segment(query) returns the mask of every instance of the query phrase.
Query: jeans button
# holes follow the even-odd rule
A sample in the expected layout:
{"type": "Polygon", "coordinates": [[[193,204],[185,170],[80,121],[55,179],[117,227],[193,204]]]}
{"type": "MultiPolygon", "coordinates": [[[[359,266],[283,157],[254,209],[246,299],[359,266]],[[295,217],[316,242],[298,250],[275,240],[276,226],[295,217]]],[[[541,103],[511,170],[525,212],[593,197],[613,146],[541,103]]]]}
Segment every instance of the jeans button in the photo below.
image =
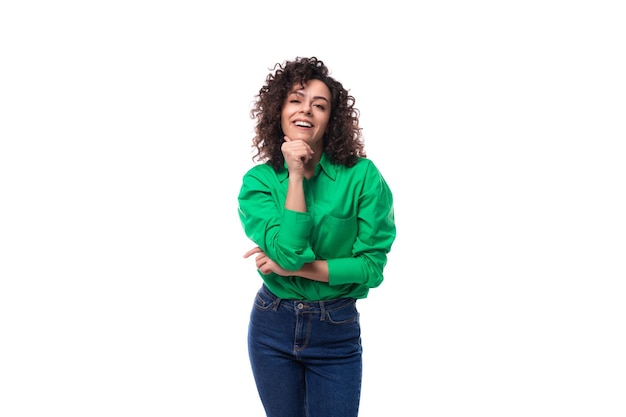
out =
{"type": "Polygon", "coordinates": [[[302,309],[304,307],[302,303],[299,303],[297,306],[298,309],[302,309]]]}

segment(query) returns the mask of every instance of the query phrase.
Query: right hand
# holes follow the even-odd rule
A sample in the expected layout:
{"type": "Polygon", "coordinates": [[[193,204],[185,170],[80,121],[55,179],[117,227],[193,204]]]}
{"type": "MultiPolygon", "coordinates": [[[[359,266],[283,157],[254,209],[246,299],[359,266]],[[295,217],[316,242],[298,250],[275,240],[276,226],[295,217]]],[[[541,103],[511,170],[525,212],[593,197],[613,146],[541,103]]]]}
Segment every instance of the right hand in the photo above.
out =
{"type": "Polygon", "coordinates": [[[285,159],[290,175],[304,175],[304,166],[312,157],[314,152],[306,142],[302,140],[291,140],[288,136],[284,136],[285,141],[282,145],[281,150],[285,159]]]}

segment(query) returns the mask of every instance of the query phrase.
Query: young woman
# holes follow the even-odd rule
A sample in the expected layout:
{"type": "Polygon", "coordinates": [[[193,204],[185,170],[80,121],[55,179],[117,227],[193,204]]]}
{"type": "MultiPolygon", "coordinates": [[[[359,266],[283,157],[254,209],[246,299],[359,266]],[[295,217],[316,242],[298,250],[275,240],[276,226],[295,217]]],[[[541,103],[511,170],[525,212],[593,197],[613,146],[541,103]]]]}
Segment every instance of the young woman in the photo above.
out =
{"type": "Polygon", "coordinates": [[[357,417],[360,398],[362,370],[362,351],[359,318],[356,301],[367,297],[369,290],[381,284],[388,254],[396,235],[391,191],[378,169],[366,156],[355,100],[339,82],[331,77],[325,63],[314,57],[299,58],[276,65],[257,95],[251,116],[257,122],[253,142],[257,164],[244,175],[238,199],[240,219],[246,235],[257,245],[243,256],[255,256],[257,268],[263,283],[255,298],[249,323],[248,344],[251,365],[260,397],[268,417],[357,417]]]}

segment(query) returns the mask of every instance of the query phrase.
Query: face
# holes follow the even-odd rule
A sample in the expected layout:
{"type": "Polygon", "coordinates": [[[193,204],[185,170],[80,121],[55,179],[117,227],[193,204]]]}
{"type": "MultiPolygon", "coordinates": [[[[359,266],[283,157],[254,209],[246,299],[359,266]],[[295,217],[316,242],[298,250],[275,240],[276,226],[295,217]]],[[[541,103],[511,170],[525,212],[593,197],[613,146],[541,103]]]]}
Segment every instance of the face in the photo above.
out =
{"type": "Polygon", "coordinates": [[[330,101],[332,96],[329,89],[324,82],[314,79],[308,82],[304,87],[300,85],[295,85],[284,101],[281,114],[281,126],[284,134],[292,140],[302,140],[306,142],[311,146],[318,149],[322,146],[324,134],[327,128],[331,111],[330,101]]]}

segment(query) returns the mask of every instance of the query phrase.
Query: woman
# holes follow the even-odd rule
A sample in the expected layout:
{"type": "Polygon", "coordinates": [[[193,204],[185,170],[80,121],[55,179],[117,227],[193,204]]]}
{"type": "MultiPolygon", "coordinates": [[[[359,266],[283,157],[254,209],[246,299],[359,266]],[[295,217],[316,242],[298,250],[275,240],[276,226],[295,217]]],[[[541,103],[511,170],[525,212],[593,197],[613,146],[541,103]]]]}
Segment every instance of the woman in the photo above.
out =
{"type": "Polygon", "coordinates": [[[245,174],[238,199],[240,219],[246,234],[257,246],[246,253],[244,257],[254,256],[263,284],[256,296],[249,323],[248,344],[251,365],[260,397],[268,417],[357,417],[361,390],[362,354],[359,315],[355,300],[367,297],[369,289],[381,284],[388,253],[396,236],[391,191],[373,162],[366,158],[355,100],[341,84],[329,75],[329,70],[321,60],[313,58],[299,58],[276,65],[258,94],[250,116],[257,122],[253,142],[257,164],[245,174]]]}

